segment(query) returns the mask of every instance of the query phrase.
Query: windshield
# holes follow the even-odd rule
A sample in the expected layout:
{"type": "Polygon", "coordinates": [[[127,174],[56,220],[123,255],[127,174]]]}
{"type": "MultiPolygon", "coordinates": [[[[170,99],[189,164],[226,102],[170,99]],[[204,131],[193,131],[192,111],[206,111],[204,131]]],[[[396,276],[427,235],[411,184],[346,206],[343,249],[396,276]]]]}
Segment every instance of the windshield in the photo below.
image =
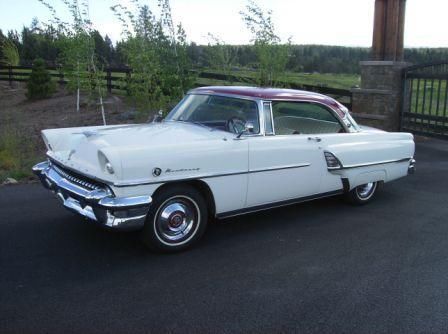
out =
{"type": "Polygon", "coordinates": [[[234,133],[238,133],[244,130],[246,122],[253,123],[253,130],[251,133],[256,134],[260,132],[257,103],[255,101],[214,95],[209,95],[189,94],[172,110],[166,118],[169,121],[181,121],[204,125],[209,127],[234,133]]]}

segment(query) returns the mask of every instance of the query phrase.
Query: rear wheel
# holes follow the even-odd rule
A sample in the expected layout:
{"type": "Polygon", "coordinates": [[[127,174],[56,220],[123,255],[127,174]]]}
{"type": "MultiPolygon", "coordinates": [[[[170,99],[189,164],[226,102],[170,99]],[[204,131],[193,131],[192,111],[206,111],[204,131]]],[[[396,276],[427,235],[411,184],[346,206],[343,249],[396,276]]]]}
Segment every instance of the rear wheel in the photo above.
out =
{"type": "Polygon", "coordinates": [[[145,244],[153,250],[167,252],[174,252],[183,250],[190,247],[199,240],[205,231],[207,224],[208,212],[206,203],[201,193],[192,187],[179,185],[163,189],[155,196],[142,231],[142,238],[145,244]]]}
{"type": "Polygon", "coordinates": [[[366,204],[372,200],[377,191],[378,187],[378,182],[370,182],[365,184],[356,187],[346,194],[346,199],[351,203],[357,205],[362,205],[366,204]]]}

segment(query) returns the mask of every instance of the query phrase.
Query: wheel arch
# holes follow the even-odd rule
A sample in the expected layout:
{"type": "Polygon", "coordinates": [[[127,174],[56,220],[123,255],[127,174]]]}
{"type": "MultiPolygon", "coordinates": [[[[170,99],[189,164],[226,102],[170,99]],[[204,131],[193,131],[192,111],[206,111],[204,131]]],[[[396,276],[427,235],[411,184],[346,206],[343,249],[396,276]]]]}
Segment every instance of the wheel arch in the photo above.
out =
{"type": "Polygon", "coordinates": [[[192,180],[178,181],[168,182],[163,184],[158,187],[154,192],[152,196],[155,197],[163,190],[170,187],[182,185],[186,185],[190,186],[194,188],[200,192],[204,198],[206,202],[210,217],[214,217],[216,214],[216,208],[215,199],[212,191],[209,185],[205,181],[197,179],[192,180]]]}
{"type": "Polygon", "coordinates": [[[341,178],[344,190],[344,192],[347,192],[357,187],[357,186],[365,184],[369,182],[380,182],[382,183],[387,182],[387,172],[385,169],[367,170],[364,168],[362,169],[352,169],[344,173],[341,178]]]}

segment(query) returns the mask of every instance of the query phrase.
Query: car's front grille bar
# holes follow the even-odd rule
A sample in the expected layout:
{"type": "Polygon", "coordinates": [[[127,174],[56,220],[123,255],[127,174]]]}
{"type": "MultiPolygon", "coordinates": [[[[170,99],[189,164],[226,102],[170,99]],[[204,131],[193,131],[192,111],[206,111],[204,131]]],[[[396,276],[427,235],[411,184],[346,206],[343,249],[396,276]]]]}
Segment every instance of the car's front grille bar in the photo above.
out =
{"type": "Polygon", "coordinates": [[[94,190],[102,188],[99,185],[80,178],[71,173],[57,165],[53,163],[52,166],[56,172],[69,181],[74,183],[89,190],[94,190]]]}

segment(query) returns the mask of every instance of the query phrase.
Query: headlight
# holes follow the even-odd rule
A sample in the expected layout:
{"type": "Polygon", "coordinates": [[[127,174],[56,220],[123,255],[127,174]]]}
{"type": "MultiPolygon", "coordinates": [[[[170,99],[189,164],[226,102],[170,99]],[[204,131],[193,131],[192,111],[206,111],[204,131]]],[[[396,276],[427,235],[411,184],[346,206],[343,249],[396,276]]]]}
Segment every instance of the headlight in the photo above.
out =
{"type": "Polygon", "coordinates": [[[106,170],[111,174],[114,174],[114,170],[112,164],[109,162],[108,161],[105,165],[106,170]]]}
{"type": "Polygon", "coordinates": [[[100,165],[104,171],[106,171],[110,174],[114,174],[115,172],[115,171],[111,163],[102,151],[98,151],[98,157],[100,165]]]}

